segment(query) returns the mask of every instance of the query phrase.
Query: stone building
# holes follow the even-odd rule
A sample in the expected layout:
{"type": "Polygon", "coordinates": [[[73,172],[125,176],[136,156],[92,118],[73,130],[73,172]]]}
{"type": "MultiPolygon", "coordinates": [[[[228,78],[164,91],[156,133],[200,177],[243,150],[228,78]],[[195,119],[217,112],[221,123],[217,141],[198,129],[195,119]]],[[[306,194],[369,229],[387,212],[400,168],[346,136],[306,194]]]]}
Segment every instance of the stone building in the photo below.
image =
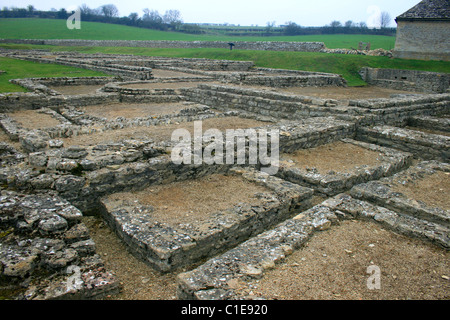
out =
{"type": "Polygon", "coordinates": [[[450,61],[450,0],[424,0],[396,18],[397,26],[397,37],[394,52],[394,57],[399,58],[429,60],[441,60],[450,61]]]}

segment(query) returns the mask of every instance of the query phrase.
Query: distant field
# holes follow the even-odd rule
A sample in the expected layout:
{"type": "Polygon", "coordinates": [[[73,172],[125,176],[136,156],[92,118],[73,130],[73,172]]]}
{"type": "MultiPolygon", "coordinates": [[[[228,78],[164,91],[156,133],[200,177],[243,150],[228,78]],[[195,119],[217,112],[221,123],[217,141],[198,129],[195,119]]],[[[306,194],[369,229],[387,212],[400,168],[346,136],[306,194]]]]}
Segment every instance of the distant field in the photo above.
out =
{"type": "Polygon", "coordinates": [[[92,22],[82,22],[80,30],[73,29],[69,30],[66,26],[66,20],[44,19],[34,19],[22,18],[20,19],[0,19],[0,38],[11,39],[77,39],[100,40],[169,40],[192,41],[315,41],[324,42],[328,48],[357,48],[360,41],[367,42],[371,42],[371,49],[383,48],[388,50],[394,48],[395,44],[395,37],[372,35],[348,35],[344,34],[334,35],[287,36],[283,36],[263,37],[259,36],[249,37],[236,37],[217,35],[195,35],[173,32],[168,32],[111,24],[92,22]]]}
{"type": "Polygon", "coordinates": [[[162,49],[140,48],[114,47],[73,47],[18,45],[0,45],[0,47],[14,49],[43,49],[53,51],[75,51],[87,53],[128,54],[152,56],[219,59],[245,61],[254,61],[257,67],[299,70],[341,74],[348,82],[348,86],[362,86],[366,85],[357,72],[363,67],[407,69],[450,73],[450,63],[439,61],[428,61],[397,59],[392,59],[385,57],[378,57],[355,55],[350,55],[319,53],[294,52],[257,51],[239,50],[205,49],[162,49]]]}
{"type": "Polygon", "coordinates": [[[0,92],[22,92],[26,91],[24,88],[10,83],[9,80],[19,78],[44,77],[73,77],[96,76],[105,76],[106,74],[101,73],[88,70],[65,66],[52,64],[45,64],[27,61],[23,61],[19,60],[2,57],[0,57],[0,70],[6,71],[6,73],[0,75],[0,92]]]}

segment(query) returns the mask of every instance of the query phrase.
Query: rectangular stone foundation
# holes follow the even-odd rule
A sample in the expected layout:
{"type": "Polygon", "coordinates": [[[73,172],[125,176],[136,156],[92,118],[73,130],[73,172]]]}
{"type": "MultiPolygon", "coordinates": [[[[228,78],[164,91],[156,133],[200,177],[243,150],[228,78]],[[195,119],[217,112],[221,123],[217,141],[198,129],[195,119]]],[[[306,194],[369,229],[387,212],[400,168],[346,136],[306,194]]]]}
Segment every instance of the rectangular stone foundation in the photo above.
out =
{"type": "Polygon", "coordinates": [[[353,187],[350,193],[354,197],[362,200],[369,201],[393,210],[404,213],[419,219],[426,219],[434,223],[438,223],[448,228],[450,227],[450,213],[448,204],[445,194],[450,177],[450,166],[446,163],[440,163],[436,161],[424,161],[415,166],[411,167],[407,170],[398,173],[392,176],[362,184],[353,187]],[[420,183],[436,174],[441,174],[443,177],[439,183],[434,180],[430,180],[424,184],[420,183]]]}
{"type": "MultiPolygon", "coordinates": [[[[206,218],[194,223],[170,223],[158,221],[151,215],[155,208],[150,205],[143,205],[133,198],[126,200],[114,200],[114,195],[104,197],[101,201],[101,212],[105,219],[136,255],[156,269],[162,272],[168,272],[184,266],[192,265],[204,258],[213,256],[226,250],[278,223],[292,216],[294,210],[300,210],[309,206],[313,191],[254,170],[234,169],[230,173],[258,186],[263,187],[268,191],[255,194],[259,200],[259,204],[250,204],[246,201],[217,212],[213,207],[206,218]]],[[[239,192],[238,189],[231,192],[239,192]]]]}
{"type": "Polygon", "coordinates": [[[380,223],[382,227],[398,233],[419,238],[436,244],[448,249],[450,242],[448,228],[429,221],[419,219],[364,201],[353,198],[346,194],[339,194],[281,223],[274,228],[248,240],[223,254],[207,261],[196,269],[178,275],[178,298],[189,300],[230,300],[267,299],[268,297],[251,296],[251,290],[242,290],[242,288],[248,288],[248,284],[257,279],[263,279],[273,269],[293,267],[286,264],[286,258],[302,248],[317,232],[327,232],[331,228],[335,228],[341,220],[355,219],[380,223]]]}
{"type": "Polygon", "coordinates": [[[450,143],[450,138],[446,136],[434,134],[430,134],[418,131],[408,129],[389,126],[374,126],[376,127],[368,128],[364,127],[358,128],[356,137],[360,140],[412,153],[419,158],[427,160],[435,159],[446,162],[450,159],[450,153],[449,149],[450,143]]]}
{"type": "MultiPolygon", "coordinates": [[[[311,150],[311,160],[307,160],[307,167],[296,167],[294,162],[289,158],[292,157],[292,153],[282,154],[282,161],[277,176],[288,181],[312,188],[319,193],[331,196],[348,190],[353,186],[360,183],[390,175],[410,165],[412,158],[411,154],[350,139],[342,139],[341,141],[322,146],[320,150],[316,149],[311,150]],[[323,169],[317,170],[316,166],[323,166],[323,162],[335,160],[333,159],[326,159],[326,157],[334,157],[323,148],[327,146],[333,147],[339,143],[344,143],[342,150],[347,145],[348,152],[356,152],[355,149],[372,154],[376,157],[376,161],[370,160],[370,164],[361,163],[351,168],[344,168],[345,163],[341,163],[341,167],[336,166],[330,171],[323,169]]],[[[358,154],[348,154],[348,163],[351,163],[353,158],[358,157],[358,154]]],[[[335,154],[336,158],[343,155],[335,154]]]]}

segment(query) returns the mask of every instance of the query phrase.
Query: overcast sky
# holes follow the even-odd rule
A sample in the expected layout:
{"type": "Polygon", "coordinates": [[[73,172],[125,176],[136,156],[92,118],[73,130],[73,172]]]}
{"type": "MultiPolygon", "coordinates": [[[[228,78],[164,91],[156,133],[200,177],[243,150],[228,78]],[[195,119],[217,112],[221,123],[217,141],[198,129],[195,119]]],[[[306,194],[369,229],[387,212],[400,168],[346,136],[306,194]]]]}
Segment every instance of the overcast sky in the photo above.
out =
{"type": "Polygon", "coordinates": [[[43,0],[0,0],[0,7],[25,7],[31,4],[38,10],[49,10],[53,8],[58,10],[62,8],[71,9],[84,4],[91,8],[96,8],[106,4],[115,4],[119,11],[119,16],[128,16],[131,12],[135,12],[142,16],[142,9],[156,10],[161,14],[172,9],[180,11],[183,21],[187,23],[227,23],[246,26],[256,25],[264,26],[269,22],[276,21],[276,26],[291,21],[303,26],[323,26],[334,20],[344,22],[350,20],[357,22],[365,22],[372,27],[372,18],[382,11],[388,12],[392,18],[392,27],[395,27],[394,18],[420,2],[420,0],[219,0],[153,0],[148,1],[136,0],[119,1],[115,0],[61,0],[57,1],[43,0]]]}

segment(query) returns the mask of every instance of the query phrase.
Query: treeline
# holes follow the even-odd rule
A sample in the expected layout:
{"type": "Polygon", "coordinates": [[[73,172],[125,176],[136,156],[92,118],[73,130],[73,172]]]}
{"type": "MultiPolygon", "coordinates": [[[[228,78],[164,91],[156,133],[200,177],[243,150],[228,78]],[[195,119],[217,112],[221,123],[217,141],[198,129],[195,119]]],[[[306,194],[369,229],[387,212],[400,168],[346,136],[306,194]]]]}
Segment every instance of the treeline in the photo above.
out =
{"type": "MultiPolygon", "coordinates": [[[[112,4],[104,5],[98,8],[92,9],[84,4],[78,8],[81,14],[81,20],[86,21],[108,23],[168,31],[167,30],[177,31],[182,28],[183,23],[179,10],[168,10],[162,16],[157,10],[144,9],[141,18],[138,13],[132,13],[127,16],[119,17],[119,12],[116,6],[112,4]]],[[[54,9],[47,11],[36,10],[31,4],[26,8],[10,8],[4,7],[0,12],[0,18],[35,18],[58,19],[67,19],[75,12],[68,12],[64,7],[58,10],[54,9]]],[[[192,29],[188,26],[187,30],[192,29]]]]}
{"type": "Polygon", "coordinates": [[[328,25],[321,27],[303,27],[291,22],[284,26],[283,27],[283,33],[286,35],[306,35],[329,34],[360,34],[383,35],[391,36],[396,34],[396,28],[383,27],[377,28],[369,28],[365,22],[355,23],[351,21],[347,21],[344,25],[337,21],[334,21],[328,25]]]}
{"type": "MultiPolygon", "coordinates": [[[[136,11],[127,16],[119,17],[119,11],[115,5],[109,4],[93,9],[84,4],[78,8],[81,14],[81,20],[86,21],[108,23],[138,27],[166,31],[175,31],[194,34],[202,34],[214,32],[213,28],[205,28],[198,24],[184,23],[178,10],[169,10],[162,14],[155,10],[144,9],[141,17],[136,11]]],[[[363,34],[386,35],[395,35],[396,29],[387,27],[382,24],[380,28],[368,28],[365,22],[355,23],[349,20],[343,24],[338,21],[333,21],[328,25],[321,27],[303,27],[293,22],[288,22],[284,25],[279,27],[275,27],[274,22],[268,23],[267,27],[245,32],[239,28],[219,32],[225,35],[234,36],[242,35],[253,36],[307,35],[330,34],[363,34]]],[[[34,18],[57,19],[67,19],[74,13],[62,8],[58,10],[54,9],[47,11],[36,10],[31,4],[27,8],[5,7],[0,11],[0,18],[34,18]]]]}

